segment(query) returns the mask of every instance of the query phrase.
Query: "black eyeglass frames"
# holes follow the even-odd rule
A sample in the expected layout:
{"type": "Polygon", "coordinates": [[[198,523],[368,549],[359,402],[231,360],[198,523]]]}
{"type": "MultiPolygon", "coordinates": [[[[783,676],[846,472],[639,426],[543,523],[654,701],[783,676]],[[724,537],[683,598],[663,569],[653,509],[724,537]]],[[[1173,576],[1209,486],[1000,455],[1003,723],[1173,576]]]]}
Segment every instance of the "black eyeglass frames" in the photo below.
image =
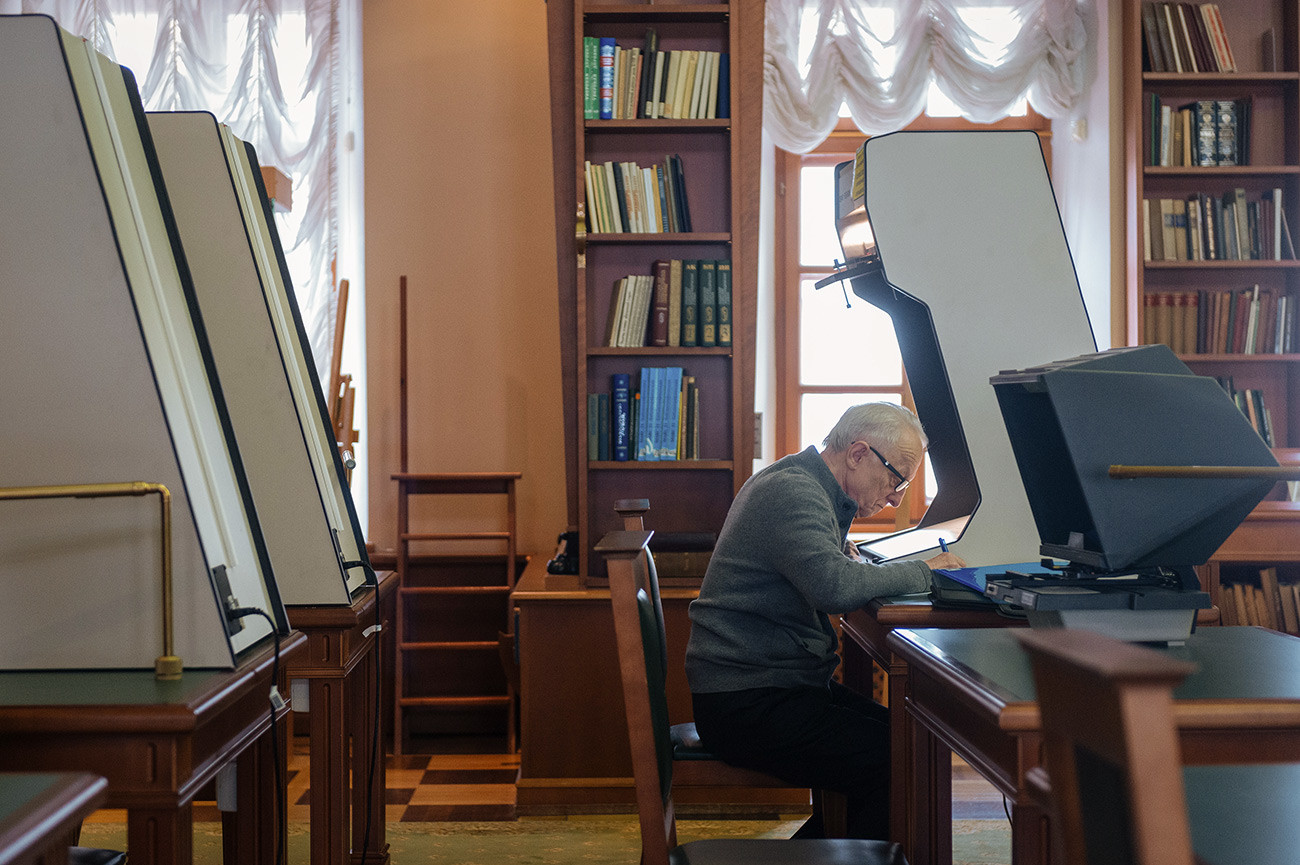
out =
{"type": "Polygon", "coordinates": [[[869,449],[877,457],[887,470],[893,474],[900,482],[894,488],[894,492],[903,492],[910,484],[910,480],[902,475],[881,453],[872,446],[868,445],[869,449]]]}

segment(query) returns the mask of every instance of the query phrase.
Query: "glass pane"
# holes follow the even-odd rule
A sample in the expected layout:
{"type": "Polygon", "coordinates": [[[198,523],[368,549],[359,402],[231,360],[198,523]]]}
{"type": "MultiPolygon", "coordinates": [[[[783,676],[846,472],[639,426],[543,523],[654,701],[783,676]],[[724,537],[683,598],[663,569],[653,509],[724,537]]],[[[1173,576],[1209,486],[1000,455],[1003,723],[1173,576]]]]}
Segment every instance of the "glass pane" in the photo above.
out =
{"type": "Polygon", "coordinates": [[[901,404],[901,394],[873,394],[849,393],[847,394],[804,394],[801,399],[800,422],[800,450],[804,449],[811,445],[819,447],[844,412],[850,407],[869,401],[884,401],[901,404]]]}
{"type": "Polygon", "coordinates": [[[807,386],[892,386],[901,388],[902,378],[901,357],[891,319],[882,311],[851,294],[852,307],[846,308],[843,290],[837,285],[815,290],[815,279],[804,279],[800,287],[800,384],[807,386]]]}
{"type": "Polygon", "coordinates": [[[836,260],[842,260],[843,256],[834,222],[834,166],[805,166],[801,168],[799,237],[800,241],[800,263],[804,266],[831,267],[836,260]]]}

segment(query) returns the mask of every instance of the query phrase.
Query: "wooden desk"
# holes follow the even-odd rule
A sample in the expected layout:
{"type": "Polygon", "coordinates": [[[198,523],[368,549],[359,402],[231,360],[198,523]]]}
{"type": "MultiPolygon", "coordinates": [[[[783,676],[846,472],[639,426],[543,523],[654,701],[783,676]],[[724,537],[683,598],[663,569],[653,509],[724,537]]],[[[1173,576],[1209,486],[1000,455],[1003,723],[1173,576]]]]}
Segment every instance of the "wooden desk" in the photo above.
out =
{"type": "MultiPolygon", "coordinates": [[[[979,610],[936,609],[925,594],[873,599],[866,607],[842,617],[843,683],[865,694],[873,693],[873,662],[887,674],[887,683],[882,702],[889,707],[891,719],[891,802],[898,803],[910,801],[913,781],[914,747],[911,726],[907,720],[904,700],[908,679],[908,665],[887,645],[887,636],[896,629],[943,628],[975,628],[1023,626],[1025,622],[1001,615],[995,609],[979,610]]],[[[912,833],[906,809],[895,804],[891,811],[890,839],[904,844],[912,833]]],[[[926,782],[951,798],[951,772],[937,774],[926,782]]]]}
{"type": "Polygon", "coordinates": [[[286,665],[288,678],[308,680],[310,861],[316,865],[343,865],[347,860],[384,865],[390,860],[385,835],[385,759],[382,739],[378,744],[373,773],[371,759],[380,687],[375,662],[381,653],[379,635],[368,631],[376,624],[377,610],[398,585],[395,571],[380,571],[378,587],[363,587],[348,606],[288,606],[290,625],[307,636],[307,650],[297,661],[286,665]]]}
{"type": "MultiPolygon", "coordinates": [[[[236,760],[238,811],[222,817],[226,863],[273,863],[279,837],[276,798],[283,793],[287,775],[287,707],[277,714],[278,748],[271,748],[268,693],[273,680],[274,652],[269,640],[233,671],[187,670],[178,682],[159,682],[151,671],[0,671],[0,771],[89,771],[107,778],[107,807],[127,810],[127,845],[132,865],[190,865],[193,857],[192,799],[226,764],[236,760]]],[[[294,631],[281,639],[280,691],[288,689],[284,670],[306,646],[306,636],[294,631]]]]}
{"type": "MultiPolygon", "coordinates": [[[[517,619],[516,636],[521,665],[521,765],[517,788],[517,811],[523,816],[634,810],[630,749],[623,706],[609,589],[582,588],[577,576],[546,575],[544,555],[533,556],[511,596],[517,619]]],[[[685,651],[690,625],[686,609],[699,590],[664,586],[661,591],[668,642],[668,693],[670,720],[673,724],[692,720],[691,698],[685,675],[685,651]]],[[[678,810],[694,805],[729,806],[751,810],[756,804],[788,813],[810,808],[808,789],[741,787],[718,788],[683,784],[673,786],[678,810]]]]}
{"type": "MultiPolygon", "coordinates": [[[[949,771],[952,751],[957,752],[1012,802],[1012,862],[1017,865],[1049,861],[1046,815],[1027,785],[1027,772],[1040,765],[1040,722],[1030,664],[1014,635],[1005,629],[897,630],[886,641],[910,668],[906,702],[914,739],[915,784],[906,803],[912,832],[908,854],[911,865],[948,865],[951,861],[951,791],[930,780],[949,771]]],[[[1198,629],[1185,646],[1162,650],[1200,666],[1175,692],[1175,715],[1184,761],[1192,765],[1300,761],[1300,679],[1285,673],[1300,668],[1300,639],[1258,628],[1218,627],[1198,629]]]]}
{"type": "Polygon", "coordinates": [[[0,865],[36,865],[67,862],[68,848],[75,842],[81,822],[104,803],[107,783],[103,778],[87,773],[0,773],[0,865]]]}

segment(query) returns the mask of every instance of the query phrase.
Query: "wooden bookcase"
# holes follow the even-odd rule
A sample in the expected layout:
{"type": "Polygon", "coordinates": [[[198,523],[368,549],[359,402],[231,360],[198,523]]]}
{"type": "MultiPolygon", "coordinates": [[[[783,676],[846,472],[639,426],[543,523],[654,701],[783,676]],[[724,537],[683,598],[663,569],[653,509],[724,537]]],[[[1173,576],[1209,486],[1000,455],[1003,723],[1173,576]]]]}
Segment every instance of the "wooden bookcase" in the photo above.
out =
{"type": "Polygon", "coordinates": [[[603,564],[590,550],[603,534],[618,526],[612,503],[625,498],[649,498],[653,503],[653,528],[659,532],[719,532],[734,494],[750,473],[753,455],[754,346],[762,90],[762,46],[764,7],[762,0],[655,3],[552,0],[548,4],[553,144],[569,527],[578,530],[580,579],[585,585],[603,583],[603,564]],[[730,68],[730,116],[723,119],[583,119],[583,36],[614,37],[620,45],[641,46],[648,28],[655,28],[661,50],[686,49],[728,52],[730,68]],[[606,321],[615,280],[630,274],[649,274],[656,259],[730,259],[732,266],[733,337],[731,347],[610,348],[604,345],[606,321]],[[701,394],[700,459],[653,462],[589,461],[587,449],[587,394],[609,392],[614,373],[636,374],[647,366],[679,366],[698,380],[701,394]],[[643,166],[662,163],[667,153],[681,156],[694,231],[687,233],[595,233],[590,228],[585,200],[584,162],[634,161],[643,166]]]}
{"type": "MultiPolygon", "coordinates": [[[[1296,237],[1300,216],[1300,3],[1295,0],[1220,0],[1218,5],[1238,71],[1222,73],[1154,72],[1145,70],[1142,2],[1122,3],[1123,51],[1122,69],[1126,182],[1126,339],[1129,344],[1143,343],[1147,298],[1173,292],[1242,290],[1256,285],[1300,302],[1300,262],[1284,251],[1285,260],[1145,260],[1142,205],[1146,199],[1181,198],[1201,192],[1221,196],[1241,187],[1251,199],[1280,188],[1293,246],[1300,247],[1296,237]],[[1152,166],[1147,155],[1146,94],[1156,94],[1165,105],[1180,106],[1200,100],[1250,100],[1249,163],[1229,166],[1152,166]]],[[[1204,586],[1219,603],[1221,582],[1258,581],[1259,568],[1278,565],[1283,582],[1300,580],[1300,541],[1282,539],[1300,537],[1300,514],[1294,503],[1265,500],[1201,571],[1204,586]]],[[[1196,374],[1231,377],[1236,388],[1259,388],[1271,413],[1274,449],[1284,462],[1292,462],[1300,441],[1300,354],[1187,353],[1179,356],[1196,374]]]]}

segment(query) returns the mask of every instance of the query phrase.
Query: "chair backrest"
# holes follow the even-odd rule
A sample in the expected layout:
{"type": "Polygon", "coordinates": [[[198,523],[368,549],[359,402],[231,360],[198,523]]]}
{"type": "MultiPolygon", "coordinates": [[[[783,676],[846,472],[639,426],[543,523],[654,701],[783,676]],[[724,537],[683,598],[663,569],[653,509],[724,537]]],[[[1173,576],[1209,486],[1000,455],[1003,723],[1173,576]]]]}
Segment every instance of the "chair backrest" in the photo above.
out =
{"type": "MultiPolygon", "coordinates": [[[[637,532],[645,530],[644,515],[650,508],[649,499],[622,499],[614,501],[614,510],[621,520],[623,530],[637,532]]],[[[644,550],[644,556],[646,560],[645,578],[638,583],[641,588],[645,589],[652,603],[658,623],[659,630],[666,633],[665,621],[663,611],[657,572],[653,555],[647,544],[644,550]]],[[[661,658],[662,665],[667,668],[667,644],[665,638],[661,658]]]]}
{"type": "Polygon", "coordinates": [[[677,845],[672,794],[673,761],[666,689],[665,636],[662,615],[646,590],[648,580],[646,546],[653,532],[643,531],[620,531],[607,534],[594,549],[605,557],[609,583],[642,842],[641,865],[667,865],[671,850],[677,845]]]}
{"type": "Polygon", "coordinates": [[[1044,738],[1044,761],[1050,781],[1054,824],[1066,865],[1192,865],[1193,859],[1173,707],[1172,689],[1196,667],[1152,650],[1086,631],[1046,629],[1017,632],[1032,662],[1044,738]]]}

